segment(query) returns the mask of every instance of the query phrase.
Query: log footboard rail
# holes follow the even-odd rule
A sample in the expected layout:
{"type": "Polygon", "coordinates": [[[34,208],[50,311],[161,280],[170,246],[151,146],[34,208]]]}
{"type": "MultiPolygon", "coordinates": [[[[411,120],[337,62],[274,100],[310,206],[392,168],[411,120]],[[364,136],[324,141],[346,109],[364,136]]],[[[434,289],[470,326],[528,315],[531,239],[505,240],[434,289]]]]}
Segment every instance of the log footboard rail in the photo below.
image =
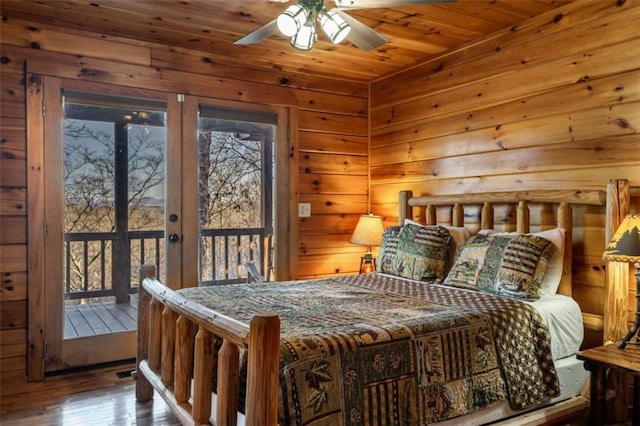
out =
{"type": "Polygon", "coordinates": [[[269,426],[277,424],[280,323],[278,316],[273,313],[259,313],[254,316],[249,326],[188,300],[155,279],[155,267],[143,265],[140,270],[140,280],[138,308],[138,339],[136,381],[136,400],[142,402],[152,399],[155,391],[165,400],[181,423],[185,425],[211,424],[210,419],[217,425],[232,425],[240,424],[269,426]],[[240,357],[243,350],[247,350],[247,390],[244,416],[238,412],[238,400],[240,357]],[[217,363],[217,388],[213,394],[213,374],[217,363]],[[214,344],[216,338],[222,339],[222,345],[216,355],[214,344]]]}

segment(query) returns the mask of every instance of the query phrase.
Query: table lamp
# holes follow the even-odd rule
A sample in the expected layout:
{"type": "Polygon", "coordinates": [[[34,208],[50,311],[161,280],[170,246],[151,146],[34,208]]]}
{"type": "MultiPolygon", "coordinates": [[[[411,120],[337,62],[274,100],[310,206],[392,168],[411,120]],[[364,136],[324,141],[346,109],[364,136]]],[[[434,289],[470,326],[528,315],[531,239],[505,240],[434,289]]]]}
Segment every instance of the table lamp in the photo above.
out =
{"type": "Polygon", "coordinates": [[[629,214],[624,219],[618,228],[611,241],[604,252],[603,259],[608,261],[625,262],[635,262],[636,295],[637,303],[634,323],[628,334],[623,339],[617,348],[624,349],[629,343],[636,344],[640,344],[640,336],[636,336],[636,342],[630,342],[633,337],[637,334],[640,328],[640,214],[629,214]]]}
{"type": "Polygon", "coordinates": [[[380,245],[384,228],[383,222],[381,216],[374,215],[371,213],[369,214],[361,215],[351,237],[350,242],[354,244],[363,245],[368,247],[368,251],[361,258],[359,274],[368,273],[375,271],[375,259],[371,251],[371,247],[380,245]]]}

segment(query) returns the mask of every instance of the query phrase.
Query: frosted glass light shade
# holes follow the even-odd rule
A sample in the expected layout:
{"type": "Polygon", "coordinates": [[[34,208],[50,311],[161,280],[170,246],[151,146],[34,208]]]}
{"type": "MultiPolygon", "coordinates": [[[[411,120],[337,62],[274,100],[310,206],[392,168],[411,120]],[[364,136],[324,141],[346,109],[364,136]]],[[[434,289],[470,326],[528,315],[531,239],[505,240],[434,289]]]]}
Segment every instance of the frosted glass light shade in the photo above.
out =
{"type": "Polygon", "coordinates": [[[318,15],[318,20],[320,23],[321,27],[329,39],[334,44],[338,44],[346,38],[351,29],[350,25],[337,13],[335,9],[330,10],[323,8],[318,15]]]}
{"type": "Polygon", "coordinates": [[[308,17],[308,12],[305,7],[299,4],[289,6],[289,7],[277,17],[276,21],[278,29],[280,30],[282,34],[288,37],[293,37],[304,25],[308,17]]]}
{"type": "Polygon", "coordinates": [[[302,26],[298,32],[291,38],[291,43],[294,48],[301,50],[307,51],[311,49],[317,38],[315,27],[313,21],[302,26]]]}

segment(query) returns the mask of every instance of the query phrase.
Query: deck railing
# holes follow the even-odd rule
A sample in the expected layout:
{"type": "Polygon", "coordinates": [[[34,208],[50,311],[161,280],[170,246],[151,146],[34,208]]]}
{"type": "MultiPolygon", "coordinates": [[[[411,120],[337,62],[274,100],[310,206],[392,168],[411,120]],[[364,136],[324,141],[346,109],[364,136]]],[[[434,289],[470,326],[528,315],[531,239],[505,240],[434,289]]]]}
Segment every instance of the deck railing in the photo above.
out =
{"type": "MultiPolygon", "coordinates": [[[[65,233],[65,298],[69,300],[116,296],[116,303],[127,303],[130,295],[138,292],[137,279],[130,272],[138,270],[141,264],[154,264],[159,274],[159,279],[163,281],[165,240],[163,231],[129,231],[127,235],[128,243],[124,245],[130,259],[128,263],[114,261],[115,257],[122,259],[122,255],[116,247],[122,247],[122,244],[116,245],[117,236],[115,232],[65,233]]],[[[201,230],[199,267],[200,285],[217,285],[244,282],[246,278],[246,272],[242,266],[247,262],[256,262],[261,272],[265,263],[265,228],[243,228],[241,229],[209,229],[201,230]]]]}

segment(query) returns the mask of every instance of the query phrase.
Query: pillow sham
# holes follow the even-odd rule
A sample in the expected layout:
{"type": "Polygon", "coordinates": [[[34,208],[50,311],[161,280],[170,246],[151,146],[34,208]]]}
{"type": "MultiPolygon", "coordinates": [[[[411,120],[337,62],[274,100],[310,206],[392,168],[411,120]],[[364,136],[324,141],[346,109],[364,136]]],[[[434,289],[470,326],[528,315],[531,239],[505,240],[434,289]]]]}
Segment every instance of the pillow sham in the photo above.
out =
{"type": "Polygon", "coordinates": [[[462,247],[454,265],[444,281],[445,285],[524,299],[537,299],[540,295],[540,285],[542,281],[550,260],[555,250],[554,244],[547,239],[539,236],[519,234],[479,234],[474,236],[462,247]]]}
{"type": "MultiPolygon", "coordinates": [[[[444,225],[440,225],[448,230],[451,236],[446,263],[445,264],[445,277],[453,265],[459,248],[467,242],[471,236],[470,232],[466,228],[444,225]]],[[[427,226],[410,219],[405,219],[404,224],[412,224],[418,226],[427,226]]]]}
{"type": "MultiPolygon", "coordinates": [[[[542,237],[551,241],[556,248],[549,263],[543,279],[540,285],[540,296],[544,296],[556,294],[562,278],[564,264],[565,232],[565,228],[555,228],[535,233],[527,234],[542,237]]],[[[479,233],[494,235],[516,235],[516,232],[500,232],[492,230],[483,230],[479,233]]]]}
{"type": "Polygon", "coordinates": [[[400,227],[389,227],[384,232],[377,264],[377,271],[405,278],[423,281],[442,282],[445,275],[445,267],[451,236],[446,228],[439,226],[424,226],[412,224],[407,224],[400,227]]]}

